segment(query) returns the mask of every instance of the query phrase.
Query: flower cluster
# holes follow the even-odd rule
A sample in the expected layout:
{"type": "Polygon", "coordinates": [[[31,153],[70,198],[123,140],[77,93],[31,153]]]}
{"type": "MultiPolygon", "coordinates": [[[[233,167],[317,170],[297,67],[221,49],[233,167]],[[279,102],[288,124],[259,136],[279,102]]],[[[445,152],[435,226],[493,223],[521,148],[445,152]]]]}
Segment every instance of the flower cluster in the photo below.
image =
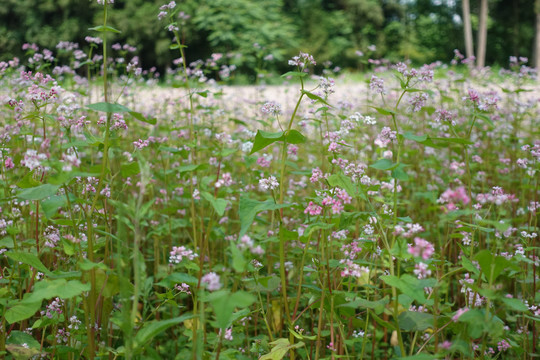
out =
{"type": "Polygon", "coordinates": [[[173,246],[172,250],[170,252],[169,262],[171,265],[176,264],[178,264],[185,258],[192,260],[197,257],[198,257],[198,254],[194,253],[193,250],[187,249],[187,248],[183,246],[178,246],[180,247],[173,246]]]}

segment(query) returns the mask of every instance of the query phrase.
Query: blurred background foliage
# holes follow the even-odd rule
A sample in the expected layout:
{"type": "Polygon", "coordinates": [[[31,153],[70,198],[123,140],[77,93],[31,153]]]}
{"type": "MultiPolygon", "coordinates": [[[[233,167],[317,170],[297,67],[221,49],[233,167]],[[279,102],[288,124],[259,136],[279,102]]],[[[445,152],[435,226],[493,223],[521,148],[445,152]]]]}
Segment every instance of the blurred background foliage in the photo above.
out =
{"type": "MultiPolygon", "coordinates": [[[[451,60],[455,48],[464,52],[463,27],[461,19],[461,0],[205,0],[178,0],[177,5],[191,17],[182,29],[188,61],[207,58],[217,52],[227,54],[240,69],[253,73],[262,67],[262,59],[268,55],[273,55],[264,62],[266,67],[282,71],[287,65],[285,60],[300,50],[313,54],[320,64],[329,61],[342,68],[361,69],[361,59],[384,57],[392,61],[411,60],[417,64],[451,60]]],[[[42,48],[53,49],[60,40],[80,43],[84,50],[86,36],[98,36],[87,29],[101,23],[101,7],[93,0],[2,0],[0,7],[0,61],[25,55],[21,48],[23,43],[35,43],[42,48]]],[[[110,24],[120,30],[122,34],[115,34],[111,41],[136,45],[143,67],[157,66],[162,72],[178,54],[169,49],[171,34],[165,29],[166,23],[158,21],[157,16],[162,0],[116,0],[110,15],[110,24]]],[[[507,66],[509,56],[532,56],[535,31],[534,0],[490,0],[486,65],[507,66]]],[[[479,0],[471,0],[472,25],[475,33],[478,27],[479,0]]]]}

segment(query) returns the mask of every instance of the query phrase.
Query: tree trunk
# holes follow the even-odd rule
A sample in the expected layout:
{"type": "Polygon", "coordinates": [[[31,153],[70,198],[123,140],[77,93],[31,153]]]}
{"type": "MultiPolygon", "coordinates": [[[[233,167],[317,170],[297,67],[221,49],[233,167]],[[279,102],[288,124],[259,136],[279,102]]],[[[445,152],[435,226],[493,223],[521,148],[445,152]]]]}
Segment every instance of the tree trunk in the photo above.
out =
{"type": "Polygon", "coordinates": [[[535,34],[534,53],[533,51],[534,57],[534,64],[535,68],[540,70],[540,0],[536,0],[534,9],[535,11],[536,17],[536,21],[535,27],[536,29],[535,34]]]}
{"type": "Polygon", "coordinates": [[[478,40],[477,57],[477,65],[480,69],[485,66],[485,59],[487,39],[487,29],[488,7],[488,0],[481,0],[479,22],[478,40]]]}
{"type": "Polygon", "coordinates": [[[472,29],[471,25],[470,12],[470,5],[469,0],[462,0],[463,20],[464,27],[465,45],[465,51],[467,59],[474,56],[473,41],[472,29]]]}

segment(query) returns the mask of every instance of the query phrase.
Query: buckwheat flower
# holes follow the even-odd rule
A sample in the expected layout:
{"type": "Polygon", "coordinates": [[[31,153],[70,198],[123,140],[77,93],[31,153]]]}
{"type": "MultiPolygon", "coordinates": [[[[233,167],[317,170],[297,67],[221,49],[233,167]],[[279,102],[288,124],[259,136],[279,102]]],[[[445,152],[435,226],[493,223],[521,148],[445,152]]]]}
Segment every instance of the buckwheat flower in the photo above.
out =
{"type": "MultiPolygon", "coordinates": [[[[231,341],[233,340],[232,328],[227,328],[229,329],[226,329],[224,334],[223,337],[224,340],[231,341]]],[[[222,331],[220,328],[219,333],[220,336],[222,332],[222,331]]]]}
{"type": "Polygon", "coordinates": [[[414,274],[416,275],[418,279],[424,279],[426,278],[432,274],[431,270],[428,269],[428,265],[422,262],[415,264],[414,274]]]}
{"type": "Polygon", "coordinates": [[[416,257],[420,257],[425,260],[429,259],[433,255],[435,251],[434,246],[426,240],[418,237],[414,238],[414,246],[408,243],[408,252],[412,255],[416,257]]]}
{"type": "MultiPolygon", "coordinates": [[[[105,5],[105,0],[97,0],[97,3],[100,5],[105,5]]],[[[109,4],[114,4],[114,0],[106,0],[106,3],[109,4]]]]}
{"type": "Polygon", "coordinates": [[[328,148],[328,151],[331,152],[335,153],[339,153],[342,147],[339,143],[333,142],[331,142],[328,148]]]}
{"type": "Polygon", "coordinates": [[[23,160],[21,161],[21,165],[26,167],[30,170],[41,167],[41,162],[45,160],[47,160],[47,155],[42,153],[38,153],[37,151],[32,149],[28,149],[25,154],[23,160]]]}
{"type": "Polygon", "coordinates": [[[172,24],[171,24],[167,27],[168,31],[172,32],[180,30],[179,29],[176,25],[172,24]]]}
{"type": "Polygon", "coordinates": [[[264,178],[260,179],[259,182],[259,189],[263,191],[272,190],[276,189],[279,185],[279,183],[275,177],[276,176],[270,176],[270,177],[266,179],[264,178]]]}
{"type": "Polygon", "coordinates": [[[411,99],[409,99],[409,104],[411,105],[413,113],[414,112],[418,112],[425,104],[428,98],[427,94],[425,93],[417,93],[413,95],[411,99]]]}
{"type": "Polygon", "coordinates": [[[75,316],[71,316],[69,320],[70,321],[70,325],[68,325],[68,329],[73,330],[78,330],[80,325],[81,325],[81,321],[75,316]]]}
{"type": "Polygon", "coordinates": [[[321,214],[323,209],[322,208],[322,207],[316,204],[314,204],[311,200],[308,205],[304,211],[304,214],[308,214],[312,216],[316,216],[321,214]]]}
{"type": "Polygon", "coordinates": [[[312,169],[312,175],[310,178],[310,182],[314,183],[324,178],[324,175],[322,171],[317,167],[312,169]]]}
{"type": "Polygon", "coordinates": [[[368,224],[366,224],[363,228],[363,232],[367,235],[371,235],[373,234],[375,229],[374,228],[372,225],[368,224]]]}
{"type": "Polygon", "coordinates": [[[250,248],[250,252],[255,255],[264,255],[265,251],[260,245],[256,245],[258,246],[252,247],[250,248]]]}
{"type": "Polygon", "coordinates": [[[321,89],[323,93],[324,97],[327,97],[335,92],[335,80],[331,78],[319,77],[319,86],[321,89]]]}
{"type": "Polygon", "coordinates": [[[247,142],[242,143],[241,147],[241,151],[247,153],[251,151],[253,147],[253,142],[249,141],[245,141],[247,142]]]}
{"type": "Polygon", "coordinates": [[[348,193],[346,190],[337,188],[336,195],[339,199],[343,201],[344,204],[350,204],[352,200],[352,198],[348,193]]]}
{"type": "Polygon", "coordinates": [[[7,157],[5,160],[4,165],[7,170],[11,169],[15,167],[15,165],[11,157],[7,157]]]}
{"type": "Polygon", "coordinates": [[[452,344],[453,343],[447,340],[446,340],[444,341],[440,344],[440,347],[446,350],[450,349],[450,348],[452,344]]]}
{"type": "Polygon", "coordinates": [[[198,189],[196,189],[194,190],[192,195],[193,199],[198,200],[200,200],[200,193],[198,189]]]}
{"type": "Polygon", "coordinates": [[[194,254],[193,250],[187,249],[187,248],[183,246],[178,246],[180,247],[173,246],[172,250],[170,251],[169,264],[178,264],[185,258],[189,259],[187,260],[192,260],[199,256],[195,252],[194,254]]]}
{"type": "Polygon", "coordinates": [[[521,159],[517,159],[516,164],[520,167],[526,169],[527,169],[528,163],[528,159],[524,158],[524,159],[519,158],[521,159]]]}
{"type": "Polygon", "coordinates": [[[497,347],[500,352],[503,352],[512,347],[506,339],[502,339],[504,340],[499,341],[497,345],[498,345],[497,347]]]}
{"type": "Polygon", "coordinates": [[[111,193],[109,185],[108,184],[101,190],[100,194],[105,197],[109,198],[111,197],[111,193]]]}
{"type": "Polygon", "coordinates": [[[469,100],[470,101],[476,104],[478,104],[480,100],[480,96],[478,92],[476,90],[472,89],[468,89],[468,96],[462,97],[462,100],[465,101],[469,100]]]}
{"type": "Polygon", "coordinates": [[[139,139],[138,141],[134,141],[133,143],[134,147],[140,150],[150,145],[148,140],[143,140],[139,139]]]}
{"type": "Polygon", "coordinates": [[[176,284],[174,288],[178,291],[182,293],[189,294],[187,295],[191,294],[190,288],[188,284],[184,283],[179,284],[181,285],[177,284],[176,284]]]}
{"type": "Polygon", "coordinates": [[[167,12],[164,11],[160,11],[160,12],[157,17],[158,17],[158,20],[161,20],[167,16],[167,12]]]}
{"type": "Polygon", "coordinates": [[[352,261],[347,259],[348,260],[342,260],[341,263],[345,264],[345,265],[344,269],[340,272],[342,277],[346,277],[350,276],[358,278],[362,277],[365,274],[369,273],[369,268],[357,264],[352,261]]]}
{"type": "Polygon", "coordinates": [[[386,94],[386,90],[384,87],[384,80],[374,75],[372,75],[370,82],[370,90],[376,93],[381,94],[386,94]]]}
{"type": "Polygon", "coordinates": [[[262,107],[261,110],[263,113],[275,116],[281,115],[282,113],[281,105],[275,102],[271,101],[268,101],[270,102],[266,102],[262,107]]]}
{"type": "Polygon", "coordinates": [[[292,66],[296,66],[302,69],[302,70],[308,66],[311,65],[316,65],[316,63],[313,57],[313,56],[310,55],[306,53],[300,52],[298,56],[294,56],[291,60],[288,61],[288,64],[292,66]]]}
{"type": "Polygon", "coordinates": [[[60,240],[60,233],[59,229],[58,229],[53,226],[48,226],[45,230],[43,234],[43,237],[45,240],[44,247],[54,248],[56,247],[60,240]]]}
{"type": "Polygon", "coordinates": [[[397,134],[396,131],[392,131],[391,128],[387,127],[383,127],[380,134],[379,134],[374,142],[375,144],[376,145],[382,148],[386,147],[391,141],[397,138],[397,134]]]}
{"type": "Polygon", "coordinates": [[[268,167],[272,164],[271,163],[273,156],[269,154],[264,154],[256,160],[257,164],[262,167],[268,167]]]}
{"type": "Polygon", "coordinates": [[[210,291],[214,291],[218,290],[223,286],[220,282],[220,276],[218,275],[214,272],[210,272],[202,277],[201,279],[201,283],[206,285],[206,289],[210,291]]]}
{"type": "Polygon", "coordinates": [[[53,300],[52,300],[50,304],[48,304],[45,311],[41,311],[41,315],[44,315],[51,319],[52,319],[55,313],[60,314],[64,313],[62,309],[65,301],[57,297],[53,300]]]}
{"type": "Polygon", "coordinates": [[[344,209],[344,207],[341,201],[336,199],[335,198],[332,202],[332,207],[331,207],[333,215],[334,214],[341,214],[341,213],[344,209]]]}
{"type": "Polygon", "coordinates": [[[455,322],[457,322],[460,317],[470,309],[467,308],[461,308],[463,309],[458,309],[454,315],[452,316],[452,320],[455,322]]]}

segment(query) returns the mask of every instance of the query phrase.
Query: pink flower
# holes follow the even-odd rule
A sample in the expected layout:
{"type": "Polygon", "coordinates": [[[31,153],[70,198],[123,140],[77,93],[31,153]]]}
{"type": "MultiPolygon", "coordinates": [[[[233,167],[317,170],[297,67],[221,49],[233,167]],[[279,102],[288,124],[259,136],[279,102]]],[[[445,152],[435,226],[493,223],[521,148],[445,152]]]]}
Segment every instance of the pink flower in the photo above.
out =
{"type": "Polygon", "coordinates": [[[416,257],[420,257],[425,260],[429,259],[434,253],[435,252],[434,247],[433,245],[426,240],[418,237],[414,238],[415,245],[413,246],[409,244],[408,252],[414,256],[416,257]]]}
{"type": "Polygon", "coordinates": [[[5,161],[5,165],[6,169],[9,169],[7,170],[14,168],[15,165],[11,157],[7,157],[5,161]]]}
{"type": "Polygon", "coordinates": [[[342,189],[336,189],[337,191],[337,197],[342,200],[344,204],[350,204],[352,199],[352,197],[348,194],[346,190],[342,189]]]}
{"type": "Polygon", "coordinates": [[[210,272],[202,277],[201,279],[201,283],[208,285],[206,286],[207,290],[212,291],[218,290],[223,286],[220,282],[220,277],[214,272],[210,272]]]}
{"type": "Polygon", "coordinates": [[[344,207],[341,201],[334,199],[333,202],[332,209],[332,213],[335,214],[341,214],[341,213],[344,209],[344,207]]]}
{"type": "Polygon", "coordinates": [[[466,308],[461,308],[463,309],[458,309],[452,318],[453,321],[456,322],[457,322],[460,317],[470,309],[466,308]]]}
{"type": "Polygon", "coordinates": [[[314,183],[324,178],[324,175],[322,171],[317,167],[312,169],[312,175],[310,179],[311,182],[314,183]]]}
{"type": "Polygon", "coordinates": [[[322,207],[316,204],[314,204],[311,200],[308,205],[304,211],[305,215],[309,213],[309,215],[314,216],[320,215],[322,212],[322,207]]]}

